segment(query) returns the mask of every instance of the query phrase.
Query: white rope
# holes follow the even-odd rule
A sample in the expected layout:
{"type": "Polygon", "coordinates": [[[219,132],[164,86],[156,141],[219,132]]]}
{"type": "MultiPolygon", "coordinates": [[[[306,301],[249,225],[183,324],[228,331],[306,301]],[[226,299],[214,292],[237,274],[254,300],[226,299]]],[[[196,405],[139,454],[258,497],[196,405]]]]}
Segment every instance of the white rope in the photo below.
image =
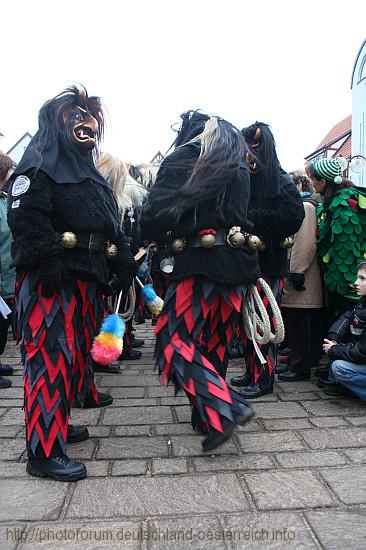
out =
{"type": "Polygon", "coordinates": [[[253,342],[256,353],[262,364],[266,362],[257,344],[263,345],[269,343],[277,344],[283,341],[284,337],[284,325],[280,309],[271,289],[264,279],[260,278],[257,282],[262,288],[267,297],[274,316],[275,332],[271,332],[271,322],[269,316],[258,291],[256,285],[252,285],[249,291],[248,297],[243,309],[243,317],[244,327],[246,334],[253,342]]]}

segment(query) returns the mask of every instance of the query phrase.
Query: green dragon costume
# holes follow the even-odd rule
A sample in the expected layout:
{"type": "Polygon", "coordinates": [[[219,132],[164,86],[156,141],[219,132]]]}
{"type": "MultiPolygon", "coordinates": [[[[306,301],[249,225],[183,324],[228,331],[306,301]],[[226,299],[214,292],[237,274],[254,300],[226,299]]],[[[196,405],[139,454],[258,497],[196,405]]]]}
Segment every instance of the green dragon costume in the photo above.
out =
{"type": "Polygon", "coordinates": [[[328,294],[337,294],[348,299],[358,299],[353,287],[357,274],[357,265],[366,259],[366,191],[361,191],[353,187],[346,187],[337,190],[331,202],[326,209],[323,204],[318,207],[318,235],[317,240],[319,261],[322,270],[325,287],[328,294]]]}

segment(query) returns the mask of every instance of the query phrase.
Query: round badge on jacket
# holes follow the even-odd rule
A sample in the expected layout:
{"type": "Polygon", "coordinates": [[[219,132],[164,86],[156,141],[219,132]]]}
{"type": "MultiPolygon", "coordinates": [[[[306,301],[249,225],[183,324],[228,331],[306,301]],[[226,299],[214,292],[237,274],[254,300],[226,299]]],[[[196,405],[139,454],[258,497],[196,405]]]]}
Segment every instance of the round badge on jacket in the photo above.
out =
{"type": "Polygon", "coordinates": [[[15,180],[12,187],[12,196],[18,196],[25,193],[29,188],[30,186],[30,180],[27,176],[23,175],[19,175],[15,180]]]}

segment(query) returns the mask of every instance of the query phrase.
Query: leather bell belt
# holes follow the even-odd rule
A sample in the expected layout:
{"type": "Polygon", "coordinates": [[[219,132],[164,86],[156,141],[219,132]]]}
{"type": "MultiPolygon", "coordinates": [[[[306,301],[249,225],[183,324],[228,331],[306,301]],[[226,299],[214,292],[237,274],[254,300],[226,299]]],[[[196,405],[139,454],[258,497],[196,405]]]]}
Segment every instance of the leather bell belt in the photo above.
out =
{"type": "Polygon", "coordinates": [[[118,250],[117,246],[113,244],[110,244],[104,233],[76,233],[69,231],[67,231],[60,234],[59,242],[64,248],[71,249],[77,247],[83,248],[88,250],[91,252],[104,252],[108,258],[117,256],[118,250]]]}
{"type": "Polygon", "coordinates": [[[192,248],[201,247],[209,249],[215,246],[221,246],[228,245],[233,248],[241,248],[247,245],[254,250],[264,250],[266,244],[258,236],[243,232],[239,226],[233,226],[227,231],[224,229],[211,230],[213,229],[202,230],[198,235],[188,239],[183,237],[174,239],[171,244],[172,251],[176,254],[182,252],[187,248],[192,248]]]}

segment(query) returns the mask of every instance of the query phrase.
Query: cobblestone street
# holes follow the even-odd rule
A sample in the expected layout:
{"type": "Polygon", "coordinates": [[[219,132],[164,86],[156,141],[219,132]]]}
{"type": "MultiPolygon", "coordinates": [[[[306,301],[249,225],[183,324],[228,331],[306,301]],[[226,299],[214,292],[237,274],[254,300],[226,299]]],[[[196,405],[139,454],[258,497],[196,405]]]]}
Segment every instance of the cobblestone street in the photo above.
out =
{"type": "MultiPolygon", "coordinates": [[[[2,359],[17,369],[12,379],[14,387],[0,392],[0,549],[77,548],[200,548],[215,549],[247,548],[366,549],[366,405],[359,400],[351,398],[328,398],[312,381],[289,383],[276,382],[274,394],[257,399],[254,403],[256,416],[248,425],[238,428],[233,439],[207,457],[201,451],[202,436],[193,433],[190,423],[190,410],[185,395],[174,397],[173,389],[160,387],[158,375],[153,370],[153,332],[149,321],[137,329],[136,336],[145,338],[142,360],[121,363],[122,374],[96,376],[97,387],[114,395],[113,405],[105,409],[72,410],[71,424],[89,426],[91,439],[68,447],[70,456],[86,462],[89,478],[75,483],[59,483],[28,476],[25,471],[25,450],[22,403],[22,380],[18,349],[11,340],[2,359]]],[[[241,360],[231,362],[229,377],[240,372],[241,360]]]]}

